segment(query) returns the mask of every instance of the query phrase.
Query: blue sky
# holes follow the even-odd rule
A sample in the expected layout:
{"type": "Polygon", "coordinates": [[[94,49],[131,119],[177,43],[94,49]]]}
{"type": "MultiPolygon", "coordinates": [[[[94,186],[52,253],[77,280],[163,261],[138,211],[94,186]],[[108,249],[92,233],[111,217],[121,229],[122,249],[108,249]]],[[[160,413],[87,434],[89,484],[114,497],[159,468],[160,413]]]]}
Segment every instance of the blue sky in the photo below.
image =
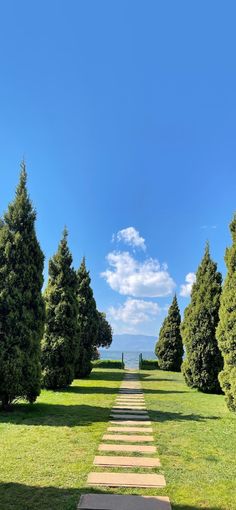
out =
{"type": "MultiPolygon", "coordinates": [[[[203,253],[205,242],[209,239],[212,255],[225,275],[224,252],[230,241],[228,225],[236,208],[236,67],[235,54],[236,40],[235,23],[236,7],[234,2],[202,1],[102,1],[54,0],[37,2],[12,0],[1,4],[0,59],[0,171],[1,180],[0,211],[4,211],[12,197],[18,180],[20,159],[24,156],[27,164],[29,190],[38,213],[37,232],[47,260],[55,252],[64,224],[69,228],[69,240],[76,268],[85,254],[98,307],[107,312],[116,332],[129,332],[156,334],[176,290],[182,312],[190,298],[179,295],[186,276],[196,270],[203,253]]],[[[191,284],[192,274],[187,283],[191,284]]]]}

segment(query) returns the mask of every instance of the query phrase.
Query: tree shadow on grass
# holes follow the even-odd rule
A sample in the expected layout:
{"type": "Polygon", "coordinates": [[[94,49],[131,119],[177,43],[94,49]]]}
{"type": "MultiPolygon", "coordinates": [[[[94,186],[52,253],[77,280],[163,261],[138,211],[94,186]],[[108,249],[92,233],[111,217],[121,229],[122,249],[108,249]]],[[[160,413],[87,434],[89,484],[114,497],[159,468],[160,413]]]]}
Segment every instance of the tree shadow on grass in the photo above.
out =
{"type": "MultiPolygon", "coordinates": [[[[168,382],[174,382],[182,384],[185,382],[178,378],[176,378],[173,376],[168,378],[163,377],[159,377],[157,374],[157,377],[153,377],[153,374],[142,374],[141,372],[140,376],[141,382],[142,380],[145,382],[153,382],[151,381],[160,382],[158,381],[163,382],[161,381],[168,382]]],[[[176,373],[179,374],[181,373],[176,373]]]]}
{"type": "MultiPolygon", "coordinates": [[[[110,387],[100,386],[94,387],[79,386],[73,385],[69,387],[59,391],[66,393],[89,394],[118,394],[120,387],[110,387]]],[[[130,392],[132,394],[140,394],[141,391],[144,394],[151,394],[156,395],[160,394],[183,393],[189,393],[189,390],[174,390],[150,389],[142,388],[140,392],[140,390],[131,389],[130,392]]],[[[124,390],[122,393],[127,394],[124,390]]],[[[127,393],[129,390],[127,388],[127,393]]]]}
{"type": "Polygon", "coordinates": [[[110,407],[104,407],[84,405],[58,405],[41,403],[29,404],[20,403],[13,406],[12,413],[0,411],[0,424],[2,423],[15,424],[25,426],[31,426],[74,427],[84,426],[89,425],[95,422],[108,422],[109,420],[111,409],[110,407]]]}
{"type": "Polygon", "coordinates": [[[205,422],[209,420],[216,420],[220,419],[219,416],[208,416],[193,414],[186,414],[164,411],[154,411],[150,410],[148,411],[151,421],[156,422],[162,422],[173,421],[177,422],[182,421],[190,421],[205,422]]]}
{"type": "MultiPolygon", "coordinates": [[[[0,485],[0,509],[5,510],[76,510],[81,494],[101,494],[112,493],[112,488],[110,491],[94,488],[83,487],[78,489],[52,487],[54,486],[46,487],[28,486],[28,485],[17,483],[2,483],[0,485]]],[[[178,504],[176,505],[172,503],[172,510],[203,510],[203,506],[193,505],[184,505],[178,504]]],[[[205,510],[227,510],[226,506],[222,504],[221,506],[204,506],[205,510]]],[[[135,496],[135,488],[133,494],[135,496]]]]}
{"type": "Polygon", "coordinates": [[[58,392],[67,393],[74,393],[83,395],[88,394],[117,394],[119,389],[118,387],[109,387],[99,386],[95,387],[94,385],[93,387],[79,386],[73,385],[68,387],[61,390],[58,390],[58,392]]]}
{"type": "MultiPolygon", "coordinates": [[[[32,405],[28,404],[14,404],[13,412],[9,413],[5,412],[0,412],[0,423],[14,424],[24,426],[28,426],[77,427],[89,425],[95,422],[109,422],[111,411],[111,407],[104,407],[84,405],[67,405],[69,406],[40,403],[36,403],[32,405]]],[[[156,411],[149,410],[150,419],[154,422],[177,421],[192,421],[205,422],[203,421],[218,419],[216,416],[209,417],[193,414],[186,415],[179,413],[156,411]]]]}

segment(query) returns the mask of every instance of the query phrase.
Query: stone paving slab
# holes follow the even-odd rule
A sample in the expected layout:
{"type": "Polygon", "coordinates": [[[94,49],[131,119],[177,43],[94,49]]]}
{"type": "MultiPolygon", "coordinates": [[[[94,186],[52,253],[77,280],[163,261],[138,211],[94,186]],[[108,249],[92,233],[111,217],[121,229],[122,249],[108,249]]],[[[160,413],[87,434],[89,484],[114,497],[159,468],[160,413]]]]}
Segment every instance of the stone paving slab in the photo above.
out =
{"type": "Polygon", "coordinates": [[[118,396],[122,397],[123,395],[123,397],[127,395],[127,392],[129,397],[143,397],[144,395],[143,391],[139,390],[132,390],[133,391],[126,389],[127,390],[123,389],[124,390],[119,390],[118,392],[118,396]],[[138,391],[138,393],[136,392],[138,391]]]}
{"type": "Polygon", "coordinates": [[[141,422],[136,420],[123,420],[125,421],[119,420],[117,420],[113,419],[115,420],[110,420],[110,424],[113,425],[120,425],[124,426],[124,427],[128,425],[129,426],[137,426],[135,425],[142,426],[148,426],[152,425],[152,422],[150,421],[145,421],[141,422]]]}
{"type": "Polygon", "coordinates": [[[135,393],[143,394],[143,390],[140,388],[127,388],[123,387],[123,388],[120,387],[118,391],[120,393],[122,393],[127,392],[132,394],[135,393]]]}
{"type": "Polygon", "coordinates": [[[129,396],[125,395],[119,395],[121,396],[117,396],[117,400],[126,401],[143,401],[145,400],[143,395],[136,396],[135,394],[135,396],[131,395],[133,396],[127,395],[129,396]]]}
{"type": "Polygon", "coordinates": [[[119,393],[117,396],[117,398],[121,399],[136,400],[143,400],[144,398],[144,394],[140,393],[141,394],[130,394],[122,393],[124,394],[119,393]]]}
{"type": "Polygon", "coordinates": [[[145,402],[123,401],[119,402],[121,401],[115,401],[114,405],[115,404],[117,406],[122,406],[122,405],[126,407],[126,406],[130,407],[129,406],[143,407],[147,407],[146,406],[145,402]]]}
{"type": "Polygon", "coordinates": [[[143,400],[144,398],[144,394],[127,394],[129,395],[125,394],[119,394],[118,393],[117,398],[121,399],[136,400],[143,400]]]}
{"type": "Polygon", "coordinates": [[[127,442],[152,442],[154,441],[154,437],[151,435],[137,435],[115,434],[103,434],[102,440],[124,441],[127,442]]]}
{"type": "Polygon", "coordinates": [[[138,398],[122,397],[118,397],[116,398],[116,402],[118,402],[123,403],[121,402],[128,403],[135,403],[133,404],[137,403],[137,404],[141,403],[141,404],[145,403],[145,399],[142,397],[143,398],[138,398]]]}
{"type": "Polygon", "coordinates": [[[156,451],[156,447],[152,445],[133,445],[119,444],[121,445],[115,444],[102,444],[98,446],[99,451],[111,451],[126,452],[130,452],[151,453],[155,453],[156,451]]]}
{"type": "Polygon", "coordinates": [[[114,403],[116,405],[122,405],[122,404],[126,405],[145,406],[146,404],[144,400],[121,400],[117,399],[114,403]]]}
{"type": "Polygon", "coordinates": [[[130,402],[124,401],[126,402],[116,402],[115,401],[114,406],[117,406],[122,407],[122,406],[126,408],[127,407],[132,407],[137,408],[141,407],[143,410],[143,408],[147,409],[145,402],[130,402]]]}
{"type": "MultiPolygon", "coordinates": [[[[137,411],[146,411],[147,413],[147,409],[146,406],[134,406],[131,404],[126,405],[120,404],[122,405],[114,405],[112,409],[113,410],[120,410],[118,411],[125,410],[123,411],[128,412],[129,410],[133,411],[134,409],[135,413],[137,411]]],[[[142,414],[142,413],[143,412],[139,413],[142,414]]]]}
{"type": "Polygon", "coordinates": [[[111,411],[113,412],[111,413],[122,413],[123,411],[127,414],[132,414],[143,415],[147,415],[147,410],[138,410],[131,408],[125,408],[113,407],[111,411]]]}
{"type": "Polygon", "coordinates": [[[160,467],[160,461],[158,458],[146,457],[141,457],[119,456],[95,456],[94,465],[100,466],[121,467],[140,467],[149,468],[160,467]]]}
{"type": "Polygon", "coordinates": [[[121,410],[125,410],[126,411],[130,410],[139,411],[147,411],[147,410],[146,406],[134,405],[130,404],[126,405],[121,404],[119,405],[113,405],[115,406],[111,409],[121,410]]]}
{"type": "Polygon", "coordinates": [[[89,485],[96,486],[123,487],[134,487],[136,488],[141,487],[146,488],[151,487],[155,488],[159,487],[161,488],[166,486],[165,479],[163,475],[155,474],[147,474],[125,473],[118,473],[104,472],[100,473],[96,472],[92,472],[88,474],[87,483],[89,485]]]}
{"type": "Polygon", "coordinates": [[[115,426],[113,427],[109,426],[107,430],[109,431],[116,432],[125,432],[123,433],[132,432],[139,432],[148,433],[152,433],[153,431],[152,427],[148,427],[134,426],[133,427],[129,426],[115,426]]]}
{"type": "Polygon", "coordinates": [[[111,413],[110,417],[113,418],[123,420],[129,420],[144,421],[150,419],[149,415],[148,414],[144,415],[139,415],[134,413],[132,414],[120,413],[122,414],[112,413],[111,413]]]}
{"type": "Polygon", "coordinates": [[[162,496],[139,496],[127,495],[95,494],[86,494],[81,496],[77,510],[171,510],[170,502],[168,497],[162,496]]]}

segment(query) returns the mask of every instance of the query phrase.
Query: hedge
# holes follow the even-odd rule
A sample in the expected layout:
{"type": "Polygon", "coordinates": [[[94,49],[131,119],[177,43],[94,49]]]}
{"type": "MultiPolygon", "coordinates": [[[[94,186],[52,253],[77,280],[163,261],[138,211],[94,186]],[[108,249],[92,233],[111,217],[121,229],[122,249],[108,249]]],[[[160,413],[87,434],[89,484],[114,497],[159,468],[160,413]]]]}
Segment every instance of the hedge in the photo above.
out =
{"type": "Polygon", "coordinates": [[[124,369],[124,363],[121,362],[123,361],[117,360],[97,360],[93,362],[93,367],[96,368],[107,368],[120,369],[124,369]]]}
{"type": "Polygon", "coordinates": [[[156,360],[148,360],[142,359],[140,363],[140,369],[145,370],[155,370],[159,369],[158,361],[156,360]]]}

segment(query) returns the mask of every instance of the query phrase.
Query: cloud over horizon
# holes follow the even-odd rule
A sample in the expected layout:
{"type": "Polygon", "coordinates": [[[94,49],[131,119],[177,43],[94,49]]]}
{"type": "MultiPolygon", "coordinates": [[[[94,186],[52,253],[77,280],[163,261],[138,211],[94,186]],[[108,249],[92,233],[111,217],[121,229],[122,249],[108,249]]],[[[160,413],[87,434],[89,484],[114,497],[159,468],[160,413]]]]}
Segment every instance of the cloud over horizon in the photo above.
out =
{"type": "Polygon", "coordinates": [[[161,311],[160,306],[156,303],[152,301],[147,301],[140,299],[134,299],[129,297],[123,304],[116,307],[112,306],[108,309],[108,317],[111,322],[115,332],[123,333],[121,332],[137,333],[136,327],[142,324],[147,323],[154,321],[161,311]]]}
{"type": "Polygon", "coordinates": [[[157,303],[150,301],[135,299],[129,297],[123,304],[116,307],[112,306],[107,310],[111,318],[116,321],[120,321],[125,323],[129,323],[133,325],[148,321],[151,318],[156,317],[160,313],[161,309],[157,303]]]}

